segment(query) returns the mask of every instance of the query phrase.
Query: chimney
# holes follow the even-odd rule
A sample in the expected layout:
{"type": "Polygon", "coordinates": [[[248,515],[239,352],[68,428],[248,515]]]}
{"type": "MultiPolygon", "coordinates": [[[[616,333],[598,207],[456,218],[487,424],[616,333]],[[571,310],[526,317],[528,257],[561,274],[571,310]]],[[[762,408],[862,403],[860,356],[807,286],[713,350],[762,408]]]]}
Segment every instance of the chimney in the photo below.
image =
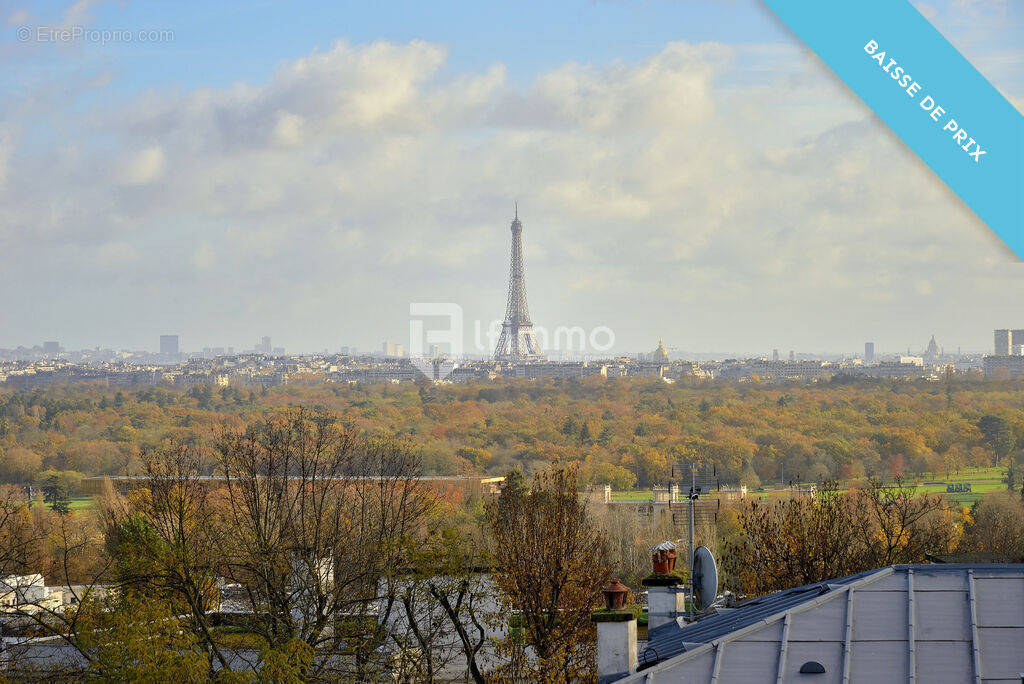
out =
{"type": "Polygon", "coordinates": [[[594,611],[591,618],[597,627],[598,665],[598,684],[610,683],[637,671],[638,663],[637,620],[633,612],[625,603],[629,589],[617,579],[613,579],[610,585],[603,590],[606,605],[603,610],[594,611]]]}
{"type": "Polygon", "coordinates": [[[682,578],[674,573],[676,557],[676,545],[670,541],[666,541],[652,547],[652,574],[642,580],[642,584],[648,589],[648,629],[651,630],[674,621],[685,609],[685,593],[682,578]]]}

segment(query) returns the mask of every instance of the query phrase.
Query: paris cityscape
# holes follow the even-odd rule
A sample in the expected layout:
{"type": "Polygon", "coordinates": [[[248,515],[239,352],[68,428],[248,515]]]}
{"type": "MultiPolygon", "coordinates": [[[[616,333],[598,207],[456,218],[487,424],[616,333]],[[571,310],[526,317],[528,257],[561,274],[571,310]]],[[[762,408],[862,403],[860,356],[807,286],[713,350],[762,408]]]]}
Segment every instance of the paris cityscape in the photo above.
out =
{"type": "MultiPolygon", "coordinates": [[[[933,336],[924,348],[915,352],[876,355],[874,342],[864,342],[863,353],[825,357],[790,350],[785,358],[774,348],[770,357],[722,358],[700,362],[667,348],[661,339],[653,351],[619,356],[602,356],[591,332],[591,351],[586,354],[587,333],[581,328],[556,332],[550,342],[565,341],[567,349],[541,347],[527,306],[521,223],[517,207],[511,224],[512,242],[507,307],[495,344],[495,330],[490,330],[491,354],[453,354],[452,344],[423,347],[422,340],[410,341],[420,346],[419,354],[408,354],[403,343],[385,340],[378,349],[361,352],[355,347],[343,346],[334,353],[288,355],[266,335],[249,350],[218,347],[183,353],[178,334],[159,335],[159,351],[149,352],[104,349],[67,351],[55,340],[30,348],[0,349],[0,381],[24,389],[71,381],[100,381],[116,387],[166,382],[185,387],[205,383],[226,386],[233,382],[259,387],[287,384],[290,376],[325,382],[411,382],[421,378],[438,383],[503,378],[658,377],[670,383],[681,378],[780,381],[827,381],[834,377],[937,380],[953,373],[1015,378],[1024,373],[1024,330],[995,329],[993,353],[946,353],[933,336]],[[418,357],[427,362],[416,365],[411,357],[418,357]],[[590,360],[568,360],[580,356],[589,356],[590,360]]],[[[604,339],[614,342],[614,332],[607,329],[604,339]]],[[[479,324],[476,347],[481,347],[479,324]]]]}
{"type": "Polygon", "coordinates": [[[946,352],[933,335],[925,347],[911,351],[876,355],[874,342],[864,342],[862,353],[820,355],[773,349],[770,357],[708,358],[714,355],[679,353],[659,340],[653,351],[611,356],[606,353],[614,342],[614,331],[607,329],[601,340],[611,342],[602,350],[592,330],[589,338],[582,328],[556,329],[545,341],[565,344],[564,348],[541,346],[527,306],[522,224],[516,207],[511,226],[512,239],[507,307],[497,333],[497,319],[483,336],[477,323],[475,354],[462,354],[464,330],[459,329],[456,344],[423,346],[422,338],[405,343],[385,340],[378,349],[365,351],[344,345],[334,352],[286,354],[284,348],[274,346],[267,335],[248,350],[211,346],[183,352],[178,334],[159,335],[159,351],[95,350],[64,350],[58,341],[48,341],[30,348],[0,349],[0,381],[23,390],[67,382],[92,381],[119,387],[165,383],[188,388],[195,384],[269,386],[288,384],[289,377],[322,382],[413,382],[420,379],[436,382],[480,381],[502,377],[517,378],[658,377],[669,383],[682,378],[775,381],[828,381],[835,377],[922,380],[939,380],[951,373],[1015,379],[1024,373],[1024,330],[995,329],[992,353],[946,352]]]}
{"type": "MultiPolygon", "coordinates": [[[[317,0],[161,4],[83,0],[0,3],[0,252],[0,682],[629,684],[1024,682],[1024,265],[985,221],[789,21],[802,11],[834,16],[828,29],[849,28],[876,4],[758,0],[330,3],[317,0]]],[[[887,21],[906,19],[948,42],[1019,112],[1024,112],[1024,8],[1003,0],[885,0],[887,21]]],[[[924,123],[948,138],[938,118],[956,99],[939,95],[909,40],[879,34],[868,66],[874,84],[887,56],[909,83],[885,91],[937,93],[924,123]]],[[[985,169],[1006,162],[1001,142],[958,107],[956,128],[983,137],[985,169]]]]}

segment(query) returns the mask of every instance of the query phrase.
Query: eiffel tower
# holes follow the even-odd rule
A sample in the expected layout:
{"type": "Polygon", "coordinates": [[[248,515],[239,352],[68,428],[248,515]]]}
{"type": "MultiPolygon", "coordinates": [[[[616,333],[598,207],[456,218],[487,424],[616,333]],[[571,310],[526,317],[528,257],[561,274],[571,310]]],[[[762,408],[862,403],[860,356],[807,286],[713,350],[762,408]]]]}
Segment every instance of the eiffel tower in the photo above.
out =
{"type": "Polygon", "coordinates": [[[512,239],[510,277],[506,315],[501,334],[494,353],[494,359],[501,361],[514,362],[542,360],[546,358],[541,351],[534,332],[527,305],[522,250],[522,224],[518,218],[517,204],[511,225],[512,239]]]}

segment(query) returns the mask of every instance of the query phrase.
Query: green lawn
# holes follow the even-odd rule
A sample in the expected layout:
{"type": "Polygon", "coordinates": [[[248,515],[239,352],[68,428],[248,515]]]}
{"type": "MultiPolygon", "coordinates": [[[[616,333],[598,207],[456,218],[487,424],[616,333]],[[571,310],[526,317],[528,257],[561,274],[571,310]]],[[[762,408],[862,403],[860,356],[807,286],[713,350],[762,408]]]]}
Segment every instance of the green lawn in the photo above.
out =
{"type": "Polygon", "coordinates": [[[1006,471],[1003,467],[965,469],[958,473],[940,473],[930,477],[923,478],[922,482],[940,482],[949,484],[966,483],[971,484],[971,492],[963,492],[947,493],[945,484],[922,484],[917,487],[917,491],[922,494],[939,494],[948,501],[964,506],[970,506],[981,498],[983,494],[995,491],[1004,491],[1006,487],[1005,479],[1006,471]]]}
{"type": "Polygon", "coordinates": [[[652,492],[651,489],[643,489],[639,490],[627,490],[617,491],[613,490],[611,493],[611,499],[617,501],[640,501],[651,500],[652,496],[652,492]]]}
{"type": "MultiPolygon", "coordinates": [[[[929,473],[914,480],[904,480],[907,485],[915,486],[918,494],[941,494],[948,502],[956,502],[967,507],[979,500],[983,494],[995,491],[1004,491],[1006,487],[1005,481],[1006,467],[989,467],[964,469],[958,473],[929,473]],[[972,492],[946,493],[946,484],[970,483],[972,492]],[[927,482],[940,482],[944,484],[923,484],[927,482]]],[[[615,501],[650,501],[652,496],[650,488],[637,490],[611,491],[611,498],[615,501]]],[[[757,497],[763,500],[771,498],[768,493],[758,492],[751,488],[748,497],[757,497]]],[[[841,483],[842,488],[847,486],[841,483]]],[[[711,492],[711,497],[716,494],[711,492]]]]}
{"type": "Polygon", "coordinates": [[[91,509],[94,504],[94,499],[90,496],[79,496],[72,499],[70,506],[71,511],[76,512],[91,509]]]}

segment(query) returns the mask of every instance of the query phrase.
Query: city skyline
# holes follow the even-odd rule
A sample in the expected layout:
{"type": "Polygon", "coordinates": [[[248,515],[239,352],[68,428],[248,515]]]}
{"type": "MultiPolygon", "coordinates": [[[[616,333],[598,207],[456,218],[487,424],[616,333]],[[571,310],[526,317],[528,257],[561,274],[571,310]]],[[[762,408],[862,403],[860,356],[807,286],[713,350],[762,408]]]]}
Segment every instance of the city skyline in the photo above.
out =
{"type": "MultiPolygon", "coordinates": [[[[459,22],[414,7],[401,23],[385,10],[353,7],[341,21],[330,5],[312,4],[301,14],[277,5],[225,10],[141,13],[128,4],[47,3],[8,10],[0,44],[10,67],[2,77],[10,104],[0,116],[0,286],[7,296],[0,314],[0,347],[59,339],[68,347],[149,348],[158,334],[174,333],[201,346],[244,346],[270,331],[283,349],[375,348],[384,338],[406,343],[410,302],[456,302],[469,320],[492,321],[506,292],[505,218],[514,198],[529,214],[532,315],[547,325],[615,330],[615,351],[646,350],[660,337],[689,350],[856,350],[869,338],[882,350],[902,350],[933,334],[955,348],[989,350],[991,330],[1011,326],[1024,291],[1021,265],[976,217],[757,1],[728,4],[698,1],[640,11],[630,3],[523,4],[514,22],[506,10],[449,3],[459,22]],[[16,29],[60,25],[170,31],[163,42],[55,45],[16,37],[16,29]],[[234,27],[219,41],[208,41],[212,25],[234,27]]],[[[1006,3],[948,1],[916,4],[1018,107],[1024,92],[1019,9],[1006,3]]]]}
{"type": "MultiPolygon", "coordinates": [[[[214,353],[218,356],[253,354],[288,356],[344,355],[361,356],[408,356],[406,342],[382,337],[378,343],[364,347],[346,344],[328,344],[305,349],[290,349],[276,345],[266,346],[273,337],[264,335],[257,343],[231,345],[220,342],[213,345],[198,341],[195,347],[180,343],[181,335],[160,334],[156,345],[136,347],[120,346],[104,347],[100,346],[68,347],[58,340],[12,345],[0,345],[0,351],[37,350],[45,356],[98,350],[136,352],[157,355],[178,354],[183,357],[214,353]],[[164,350],[164,338],[174,338],[174,351],[164,350]]],[[[744,349],[685,349],[671,342],[663,346],[673,358],[705,357],[710,358],[770,358],[774,355],[776,361],[793,354],[798,358],[862,358],[869,362],[884,357],[927,354],[928,345],[911,344],[900,348],[884,349],[870,342],[835,350],[812,350],[800,348],[744,349]]],[[[540,351],[553,354],[556,361],[560,353],[568,357],[610,358],[616,356],[632,356],[650,354],[652,349],[645,348],[609,350],[607,353],[542,346],[540,351]]],[[[988,349],[965,348],[957,345],[941,345],[942,355],[1002,355],[1003,351],[998,341],[988,349]]],[[[463,357],[481,360],[494,358],[493,351],[466,351],[463,357]]],[[[996,336],[1005,330],[994,330],[996,336]]],[[[654,346],[663,342],[659,338],[654,346]]],[[[431,345],[432,349],[439,349],[437,345],[431,345]]]]}

